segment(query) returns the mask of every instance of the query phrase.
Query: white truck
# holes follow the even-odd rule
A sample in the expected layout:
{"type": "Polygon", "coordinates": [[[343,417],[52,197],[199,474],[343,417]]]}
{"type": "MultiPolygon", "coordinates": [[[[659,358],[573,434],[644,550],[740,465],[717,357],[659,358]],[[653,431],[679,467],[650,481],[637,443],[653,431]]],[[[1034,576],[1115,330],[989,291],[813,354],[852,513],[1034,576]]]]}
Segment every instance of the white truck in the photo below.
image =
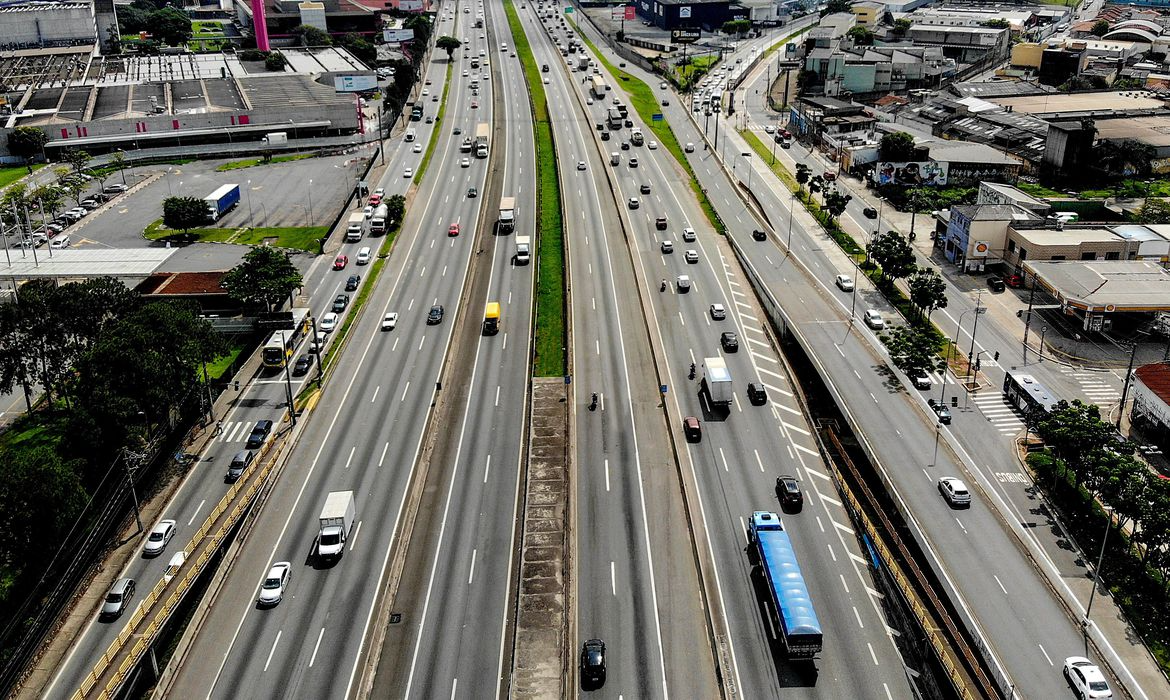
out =
{"type": "Polygon", "coordinates": [[[287,144],[288,140],[287,132],[282,131],[278,132],[270,132],[266,134],[263,140],[267,145],[287,144]]]}
{"type": "Polygon", "coordinates": [[[484,158],[488,157],[489,150],[490,124],[486,123],[479,123],[476,128],[475,137],[475,154],[477,158],[484,158]]]}
{"type": "Polygon", "coordinates": [[[346,542],[352,528],[356,515],[356,509],[353,491],[339,491],[328,494],[319,518],[320,522],[316,545],[316,553],[319,560],[339,560],[343,554],[346,542]]]}
{"type": "Polygon", "coordinates": [[[703,359],[704,372],[703,385],[712,404],[726,406],[732,402],[733,398],[732,378],[725,360],[721,357],[709,357],[703,359]]]}
{"type": "Polygon", "coordinates": [[[516,236],[516,247],[515,260],[517,265],[526,265],[530,263],[531,257],[531,240],[530,236],[522,236],[516,236]]]}
{"type": "Polygon", "coordinates": [[[361,211],[350,213],[346,229],[345,238],[345,242],[357,242],[361,240],[364,226],[364,213],[361,211]]]}
{"type": "Polygon", "coordinates": [[[498,221],[498,233],[502,235],[510,233],[515,230],[515,225],[516,203],[514,197],[503,197],[500,203],[498,221]]]}
{"type": "Polygon", "coordinates": [[[386,204],[379,204],[372,213],[370,227],[371,234],[382,234],[386,233],[388,214],[388,209],[386,204]]]}

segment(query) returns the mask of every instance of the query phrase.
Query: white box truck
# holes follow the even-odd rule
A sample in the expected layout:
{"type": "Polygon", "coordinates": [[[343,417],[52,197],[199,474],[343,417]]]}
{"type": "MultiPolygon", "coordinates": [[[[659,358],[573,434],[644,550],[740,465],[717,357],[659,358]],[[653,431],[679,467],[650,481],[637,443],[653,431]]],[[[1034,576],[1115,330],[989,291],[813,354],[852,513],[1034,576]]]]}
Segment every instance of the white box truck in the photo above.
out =
{"type": "Polygon", "coordinates": [[[484,158],[488,157],[489,149],[489,142],[491,127],[489,123],[478,123],[475,134],[475,154],[477,158],[484,158]]]}
{"type": "Polygon", "coordinates": [[[380,235],[385,233],[387,228],[388,210],[387,205],[383,203],[378,205],[372,214],[370,228],[371,234],[376,234],[380,235]]]}
{"type": "Polygon", "coordinates": [[[364,224],[364,213],[360,211],[350,214],[346,229],[345,242],[357,242],[361,240],[364,224]]]}
{"type": "Polygon", "coordinates": [[[502,197],[499,208],[498,223],[498,233],[502,235],[510,233],[515,229],[516,202],[514,197],[502,197]]]}
{"type": "Polygon", "coordinates": [[[530,263],[531,257],[531,240],[530,236],[516,236],[516,252],[515,256],[516,264],[521,265],[526,265],[530,263]]]}
{"type": "Polygon", "coordinates": [[[708,357],[703,360],[704,370],[703,383],[712,404],[725,406],[731,404],[733,396],[732,378],[725,361],[722,357],[708,357]]]}
{"type": "Polygon", "coordinates": [[[287,132],[279,131],[281,132],[269,132],[264,138],[264,142],[269,145],[287,144],[288,140],[287,132]]]}
{"type": "Polygon", "coordinates": [[[346,542],[356,516],[356,509],[353,491],[339,491],[328,494],[320,516],[319,530],[316,546],[317,558],[324,560],[338,560],[343,555],[346,542]]]}

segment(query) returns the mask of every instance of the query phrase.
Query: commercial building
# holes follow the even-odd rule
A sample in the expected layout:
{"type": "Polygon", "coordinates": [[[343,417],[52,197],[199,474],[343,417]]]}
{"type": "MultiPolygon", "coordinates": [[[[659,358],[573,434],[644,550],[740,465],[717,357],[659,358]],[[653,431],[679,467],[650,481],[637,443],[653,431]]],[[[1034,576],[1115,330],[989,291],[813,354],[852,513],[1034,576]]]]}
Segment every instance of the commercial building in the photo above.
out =
{"type": "Polygon", "coordinates": [[[1159,263],[1144,261],[1035,261],[1024,263],[1021,269],[1032,282],[1052,296],[1068,318],[1080,320],[1082,330],[1089,332],[1109,331],[1116,326],[1149,326],[1150,322],[1170,311],[1170,272],[1159,263]]]}
{"type": "MultiPolygon", "coordinates": [[[[267,35],[274,45],[282,47],[295,45],[298,39],[291,31],[300,25],[315,26],[336,36],[352,33],[361,35],[372,43],[380,32],[380,12],[386,9],[388,2],[378,0],[261,0],[267,35]]],[[[231,0],[240,27],[255,29],[255,10],[252,0],[231,0]]],[[[415,8],[412,3],[404,1],[408,8],[415,8]]]]}
{"type": "Polygon", "coordinates": [[[750,11],[731,0],[634,0],[636,14],[660,29],[669,30],[680,28],[699,28],[709,32],[717,31],[727,21],[747,18],[750,11]]]}
{"type": "Polygon", "coordinates": [[[6,4],[0,8],[0,50],[6,51],[31,48],[43,48],[60,46],[92,45],[98,43],[98,31],[94,2],[28,2],[6,4]]]}
{"type": "Polygon", "coordinates": [[[1010,34],[1009,29],[982,27],[913,25],[905,36],[917,46],[937,46],[942,48],[944,56],[955,60],[960,63],[993,62],[1007,57],[1010,44],[1010,34]]]}
{"type": "Polygon", "coordinates": [[[1170,451],[1170,363],[1162,362],[1140,366],[1134,370],[1132,389],[1133,403],[1131,413],[1131,424],[1152,442],[1164,451],[1170,451]]]}

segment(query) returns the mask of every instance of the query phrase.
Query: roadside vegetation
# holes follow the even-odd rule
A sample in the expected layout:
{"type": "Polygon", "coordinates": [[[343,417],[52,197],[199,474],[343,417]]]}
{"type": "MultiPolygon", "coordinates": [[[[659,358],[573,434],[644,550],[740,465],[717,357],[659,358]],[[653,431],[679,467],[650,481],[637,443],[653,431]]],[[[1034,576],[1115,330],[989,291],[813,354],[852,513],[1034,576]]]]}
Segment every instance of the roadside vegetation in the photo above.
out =
{"type": "Polygon", "coordinates": [[[570,25],[593,55],[622,89],[630,97],[631,105],[637,112],[661,146],[670,152],[687,174],[689,184],[707,218],[714,229],[721,234],[726,234],[726,228],[697,179],[683,149],[669,124],[665,119],[656,122],[652,115],[660,113],[660,108],[650,87],[639,79],[609,62],[605,57],[574,23],[570,21],[570,25]]]}
{"type": "Polygon", "coordinates": [[[148,240],[173,240],[185,243],[196,241],[254,245],[269,244],[277,247],[302,250],[316,254],[321,252],[322,239],[328,234],[329,228],[325,226],[295,227],[259,227],[221,228],[199,227],[190,229],[185,236],[166,226],[162,218],[147,226],[143,235],[148,240]]]}
{"type": "MultiPolygon", "coordinates": [[[[29,174],[29,169],[23,166],[17,166],[13,167],[6,167],[0,168],[0,189],[4,188],[29,174]]],[[[44,164],[37,164],[32,166],[33,171],[38,169],[44,167],[44,164]]]]}
{"type": "Polygon", "coordinates": [[[567,371],[567,330],[566,326],[567,300],[565,285],[564,226],[561,214],[562,206],[557,161],[546,97],[539,69],[532,55],[529,43],[511,0],[504,0],[503,4],[511,31],[516,53],[523,66],[533,110],[537,173],[537,254],[534,264],[537,269],[534,375],[541,377],[563,376],[567,371]]]}
{"type": "Polygon", "coordinates": [[[1134,456],[1133,444],[1118,441],[1113,425],[1101,419],[1098,407],[1078,400],[1071,403],[1060,401],[1051,413],[1029,416],[1029,427],[1045,442],[1044,450],[1030,454],[1027,459],[1037,482],[1060,513],[1062,523],[1092,566],[1103,550],[1103,562],[1093,578],[1102,582],[1166,674],[1170,669],[1170,480],[1160,478],[1134,456]]]}
{"type": "Polygon", "coordinates": [[[253,158],[228,162],[217,166],[216,172],[224,172],[265,165],[275,164],[309,159],[317,157],[317,154],[307,153],[296,154],[266,157],[253,158]]]}
{"type": "Polygon", "coordinates": [[[414,175],[413,182],[416,186],[421,184],[437,146],[443,123],[451,81],[453,65],[449,57],[443,91],[434,120],[434,127],[422,160],[414,175]]]}

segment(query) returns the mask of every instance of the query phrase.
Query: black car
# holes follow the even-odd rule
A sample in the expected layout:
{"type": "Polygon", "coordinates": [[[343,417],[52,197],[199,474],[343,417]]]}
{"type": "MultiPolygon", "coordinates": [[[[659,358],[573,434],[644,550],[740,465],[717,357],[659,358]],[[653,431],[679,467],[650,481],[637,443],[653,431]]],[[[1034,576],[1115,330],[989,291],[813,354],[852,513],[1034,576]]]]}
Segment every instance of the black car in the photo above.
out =
{"type": "Polygon", "coordinates": [[[655,221],[655,226],[656,230],[666,230],[668,225],[667,217],[663,216],[658,216],[655,221]]]}
{"type": "Polygon", "coordinates": [[[756,229],[758,230],[753,230],[752,235],[753,239],[759,241],[763,241],[767,239],[767,235],[765,231],[756,229]]]}
{"type": "Polygon", "coordinates": [[[470,187],[467,191],[467,198],[476,198],[478,195],[478,190],[474,187],[470,187]]]}
{"type": "Polygon", "coordinates": [[[642,184],[640,187],[640,193],[644,195],[651,193],[651,186],[648,184],[642,184]]]}
{"type": "Polygon", "coordinates": [[[312,367],[314,360],[314,355],[311,353],[306,353],[298,358],[294,364],[292,372],[293,376],[300,376],[306,374],[312,367]]]}
{"type": "Polygon", "coordinates": [[[332,305],[332,311],[339,313],[344,311],[347,307],[350,301],[350,296],[347,294],[338,294],[332,305]]]}
{"type": "Polygon", "coordinates": [[[724,350],[728,352],[737,352],[739,347],[738,337],[735,332],[728,331],[721,333],[720,342],[724,350]]]}
{"type": "Polygon", "coordinates": [[[620,149],[624,151],[630,150],[630,145],[628,141],[622,141],[620,145],[620,149]]]}
{"type": "Polygon", "coordinates": [[[803,496],[798,482],[796,478],[790,475],[782,475],[776,479],[776,491],[782,507],[787,508],[792,508],[798,510],[803,507],[803,496]]]}
{"type": "Polygon", "coordinates": [[[952,421],[951,413],[945,404],[934,402],[932,400],[931,408],[936,413],[939,423],[945,425],[949,425],[952,421]]]}
{"type": "Polygon", "coordinates": [[[462,132],[460,127],[456,126],[453,130],[453,134],[456,135],[461,135],[462,132]]]}
{"type": "Polygon", "coordinates": [[[768,400],[767,391],[762,383],[752,382],[747,385],[747,395],[750,403],[757,406],[766,404],[768,400]]]}
{"type": "Polygon", "coordinates": [[[427,325],[436,325],[442,322],[444,312],[444,307],[441,305],[433,305],[430,310],[427,317],[427,325]]]}
{"type": "Polygon", "coordinates": [[[1006,288],[1005,281],[1000,277],[996,276],[988,277],[987,283],[989,290],[995,293],[1004,292],[1006,288]]]}
{"type": "Polygon", "coordinates": [[[274,421],[268,420],[257,421],[246,442],[246,448],[251,449],[259,448],[265,441],[272,429],[274,421]]]}
{"type": "Polygon", "coordinates": [[[584,643],[581,655],[581,672],[582,684],[587,687],[599,687],[604,684],[606,675],[605,654],[605,643],[599,639],[590,639],[584,643]]]}
{"type": "Polygon", "coordinates": [[[869,219],[876,219],[878,216],[878,212],[875,208],[871,207],[865,207],[863,211],[864,216],[869,219]]]}
{"type": "Polygon", "coordinates": [[[351,275],[347,280],[345,287],[345,291],[354,291],[358,289],[361,279],[360,275],[351,275]]]}

